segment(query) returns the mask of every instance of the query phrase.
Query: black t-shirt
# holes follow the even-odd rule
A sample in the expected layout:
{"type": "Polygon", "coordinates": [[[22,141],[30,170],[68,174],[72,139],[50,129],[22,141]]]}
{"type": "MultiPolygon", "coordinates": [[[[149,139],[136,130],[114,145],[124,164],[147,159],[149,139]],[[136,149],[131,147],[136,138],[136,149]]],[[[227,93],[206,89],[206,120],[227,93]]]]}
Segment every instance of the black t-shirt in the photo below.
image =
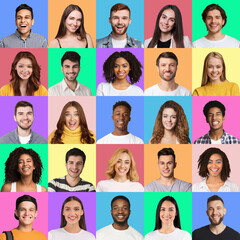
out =
{"type": "Polygon", "coordinates": [[[195,240],[240,240],[240,235],[238,232],[227,226],[226,227],[223,232],[217,235],[213,234],[209,228],[209,225],[208,225],[201,228],[194,230],[192,235],[192,239],[195,240]]]}
{"type": "Polygon", "coordinates": [[[167,40],[169,41],[163,42],[159,40],[158,39],[157,48],[170,48],[171,40],[172,39],[167,40]]]}

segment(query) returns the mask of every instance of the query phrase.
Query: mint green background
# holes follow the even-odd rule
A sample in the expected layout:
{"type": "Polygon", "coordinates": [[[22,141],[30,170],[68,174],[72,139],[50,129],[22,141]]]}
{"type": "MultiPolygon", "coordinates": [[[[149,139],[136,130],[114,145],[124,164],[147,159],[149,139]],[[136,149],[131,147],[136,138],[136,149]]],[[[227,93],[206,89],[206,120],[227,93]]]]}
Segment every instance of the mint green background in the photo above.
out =
{"type": "Polygon", "coordinates": [[[1,189],[3,185],[4,184],[5,174],[5,163],[7,160],[11,152],[15,150],[15,149],[19,147],[23,147],[27,149],[32,149],[39,154],[40,158],[42,162],[43,168],[42,175],[39,184],[47,188],[48,184],[48,145],[46,144],[1,144],[0,147],[1,156],[0,159],[0,185],[1,189]]]}
{"type": "Polygon", "coordinates": [[[62,49],[58,48],[54,49],[49,47],[48,52],[48,88],[62,81],[64,77],[64,76],[61,70],[61,59],[65,52],[68,51],[74,51],[78,53],[81,57],[80,64],[80,71],[78,76],[77,79],[81,84],[88,86],[91,90],[93,96],[97,95],[96,94],[96,49],[92,48],[93,49],[87,48],[88,49],[80,48],[82,49],[74,48],[66,48],[62,49]]]}
{"type": "Polygon", "coordinates": [[[177,203],[179,208],[180,216],[181,229],[187,231],[191,234],[192,234],[192,193],[190,192],[185,192],[161,193],[146,193],[145,191],[144,196],[144,235],[145,235],[150,232],[154,231],[155,225],[156,212],[157,206],[159,202],[162,198],[166,196],[170,196],[174,197],[177,203]]]}
{"type": "Polygon", "coordinates": [[[240,1],[238,0],[233,0],[229,1],[225,0],[216,0],[218,1],[207,0],[201,1],[197,0],[193,0],[192,3],[192,37],[193,41],[194,41],[207,35],[207,30],[204,22],[203,22],[201,14],[206,7],[211,4],[217,4],[222,7],[225,11],[227,16],[227,21],[226,25],[221,29],[223,33],[240,40],[239,21],[239,17],[240,1]]]}

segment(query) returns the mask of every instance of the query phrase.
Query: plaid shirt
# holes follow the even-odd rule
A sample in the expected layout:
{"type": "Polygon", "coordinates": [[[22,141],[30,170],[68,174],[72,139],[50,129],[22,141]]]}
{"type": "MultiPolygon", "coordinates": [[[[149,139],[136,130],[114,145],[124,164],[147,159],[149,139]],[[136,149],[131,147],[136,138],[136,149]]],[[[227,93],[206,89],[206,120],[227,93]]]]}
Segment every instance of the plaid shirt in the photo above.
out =
{"type": "MultiPolygon", "coordinates": [[[[229,134],[224,131],[222,136],[221,139],[221,144],[240,144],[240,140],[237,138],[229,134]]],[[[209,135],[209,133],[205,134],[205,135],[201,137],[196,140],[195,140],[194,144],[211,144],[211,139],[209,135]]]]}

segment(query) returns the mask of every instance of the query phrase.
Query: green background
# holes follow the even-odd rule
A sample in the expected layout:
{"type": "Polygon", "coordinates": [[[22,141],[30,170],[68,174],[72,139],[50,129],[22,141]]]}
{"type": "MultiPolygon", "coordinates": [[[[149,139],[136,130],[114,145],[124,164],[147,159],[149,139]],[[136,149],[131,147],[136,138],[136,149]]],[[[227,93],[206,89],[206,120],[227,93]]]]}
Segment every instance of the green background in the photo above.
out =
{"type": "Polygon", "coordinates": [[[162,198],[166,196],[170,196],[174,197],[178,205],[180,216],[181,229],[187,231],[191,234],[192,234],[192,193],[190,192],[184,192],[162,193],[157,193],[153,192],[155,193],[144,193],[144,235],[145,235],[150,232],[154,231],[155,225],[156,212],[157,206],[159,202],[162,198]]]}
{"type": "Polygon", "coordinates": [[[15,149],[19,147],[23,147],[27,149],[32,149],[39,154],[40,158],[42,162],[43,168],[42,175],[39,184],[47,188],[48,184],[48,145],[46,144],[27,144],[23,145],[19,144],[1,144],[0,147],[1,156],[0,159],[0,185],[1,189],[3,185],[4,184],[5,174],[5,163],[7,160],[11,152],[15,150],[15,149]]]}
{"type": "Polygon", "coordinates": [[[233,0],[229,1],[225,0],[218,0],[214,1],[210,0],[205,0],[201,1],[197,0],[193,0],[192,3],[192,41],[194,41],[203,37],[207,35],[207,32],[205,24],[202,19],[202,13],[205,8],[209,5],[215,3],[213,4],[217,4],[225,10],[227,17],[227,21],[226,25],[221,29],[223,33],[240,40],[239,21],[239,17],[240,1],[238,0],[233,0]]]}
{"type": "Polygon", "coordinates": [[[77,79],[81,84],[88,86],[91,90],[93,96],[97,95],[96,94],[96,49],[92,48],[93,49],[87,48],[88,49],[80,48],[82,49],[74,48],[66,48],[62,49],[56,48],[57,49],[49,48],[48,51],[48,88],[62,81],[64,77],[64,76],[61,70],[61,59],[65,52],[68,51],[74,51],[78,53],[81,57],[80,64],[80,71],[78,76],[77,79]]]}

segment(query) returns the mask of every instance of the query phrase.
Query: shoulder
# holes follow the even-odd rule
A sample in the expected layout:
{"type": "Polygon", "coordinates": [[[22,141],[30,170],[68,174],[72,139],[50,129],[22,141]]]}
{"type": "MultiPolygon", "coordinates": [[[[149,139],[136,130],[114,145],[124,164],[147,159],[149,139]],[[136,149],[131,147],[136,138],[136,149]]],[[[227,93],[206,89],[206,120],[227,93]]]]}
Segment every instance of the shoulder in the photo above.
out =
{"type": "Polygon", "coordinates": [[[143,94],[143,90],[139,87],[135,85],[131,84],[128,89],[128,91],[127,91],[129,96],[142,96],[143,94]]]}
{"type": "Polygon", "coordinates": [[[39,86],[38,90],[34,92],[34,96],[48,96],[48,92],[46,88],[42,85],[39,85],[39,86]]]}
{"type": "Polygon", "coordinates": [[[114,230],[112,226],[113,225],[110,225],[106,226],[96,231],[96,239],[103,239],[98,237],[103,237],[106,233],[108,235],[109,232],[114,230]]]}
{"type": "Polygon", "coordinates": [[[226,231],[229,235],[229,232],[232,236],[235,235],[235,237],[239,237],[235,239],[240,239],[240,235],[239,232],[238,232],[230,227],[226,226],[226,231]]]}
{"type": "Polygon", "coordinates": [[[137,235],[135,237],[140,240],[141,238],[143,240],[143,237],[141,233],[140,233],[135,229],[130,226],[129,227],[128,229],[132,234],[137,235]]]}
{"type": "Polygon", "coordinates": [[[133,140],[133,143],[138,144],[144,144],[143,140],[140,138],[130,133],[129,136],[129,138],[133,140]]]}
{"type": "Polygon", "coordinates": [[[225,183],[225,184],[229,186],[229,191],[232,192],[239,192],[239,188],[238,184],[235,183],[230,180],[227,179],[225,183]]]}
{"type": "Polygon", "coordinates": [[[4,135],[0,138],[0,144],[15,144],[19,143],[16,138],[17,138],[16,129],[4,135]]]}
{"type": "Polygon", "coordinates": [[[194,184],[193,184],[192,188],[192,192],[203,192],[204,189],[203,188],[206,184],[205,185],[205,180],[201,180],[203,181],[198,182],[194,184]]]}
{"type": "Polygon", "coordinates": [[[34,229],[32,233],[34,234],[34,237],[35,235],[37,239],[46,240],[47,240],[47,237],[45,236],[46,235],[41,232],[35,230],[34,229]]]}
{"type": "Polygon", "coordinates": [[[11,192],[11,184],[13,183],[5,183],[2,187],[1,192],[11,192]]]}
{"type": "Polygon", "coordinates": [[[239,48],[239,42],[240,44],[239,40],[236,39],[230,36],[226,35],[226,41],[230,41],[229,42],[237,44],[239,48]]]}
{"type": "Polygon", "coordinates": [[[150,233],[146,234],[144,240],[153,240],[158,238],[159,237],[158,234],[158,230],[154,230],[156,231],[148,232],[150,233]]]}
{"type": "Polygon", "coordinates": [[[97,39],[96,42],[96,48],[102,48],[104,44],[105,46],[108,42],[110,35],[107,36],[103,38],[97,39]]]}
{"type": "Polygon", "coordinates": [[[41,48],[47,48],[47,41],[45,37],[43,35],[36,33],[31,32],[31,36],[35,39],[36,42],[38,42],[38,47],[41,48]]]}
{"type": "Polygon", "coordinates": [[[96,96],[104,96],[106,95],[106,91],[109,92],[111,88],[111,84],[107,82],[102,82],[98,85],[97,89],[96,96]]]}
{"type": "Polygon", "coordinates": [[[205,90],[207,87],[207,85],[201,87],[199,87],[195,89],[192,95],[193,96],[204,96],[205,92],[205,90]]]}
{"type": "Polygon", "coordinates": [[[194,141],[194,144],[198,144],[207,143],[209,142],[205,142],[211,139],[209,138],[208,133],[200,137],[194,141]]]}
{"type": "Polygon", "coordinates": [[[193,236],[197,236],[196,237],[200,234],[204,234],[205,232],[205,234],[210,232],[209,227],[209,225],[205,225],[207,226],[204,226],[200,228],[194,230],[193,232],[193,236]]]}
{"type": "Polygon", "coordinates": [[[191,192],[192,190],[192,184],[188,182],[178,179],[177,179],[176,183],[180,185],[180,191],[183,192],[191,192]]]}
{"type": "Polygon", "coordinates": [[[144,42],[144,48],[147,48],[149,44],[152,39],[153,38],[149,38],[148,40],[147,38],[144,42]]]}
{"type": "Polygon", "coordinates": [[[89,87],[78,82],[78,83],[80,86],[81,91],[83,96],[92,96],[92,95],[91,91],[89,87]]]}
{"type": "Polygon", "coordinates": [[[47,141],[44,137],[37,133],[33,131],[32,132],[32,143],[35,144],[47,144],[47,141]]]}
{"type": "Polygon", "coordinates": [[[155,187],[156,189],[155,184],[156,186],[156,180],[153,181],[148,184],[144,186],[144,191],[147,192],[155,192],[155,187]]]}
{"type": "Polygon", "coordinates": [[[193,45],[193,48],[198,48],[202,47],[202,43],[206,41],[205,37],[203,37],[199,39],[194,41],[192,45],[193,45]]]}
{"type": "Polygon", "coordinates": [[[54,136],[54,135],[56,131],[55,129],[49,136],[48,139],[48,144],[51,144],[51,141],[54,136]]]}
{"type": "Polygon", "coordinates": [[[82,237],[83,235],[82,239],[95,240],[95,236],[91,233],[87,231],[82,229],[80,233],[81,235],[82,237]]]}
{"type": "Polygon", "coordinates": [[[107,141],[113,137],[113,136],[110,132],[109,134],[101,138],[96,142],[99,143],[99,144],[109,142],[107,141]]]}
{"type": "Polygon", "coordinates": [[[13,88],[11,83],[9,83],[1,87],[0,92],[0,96],[13,96],[13,88]]]}
{"type": "Polygon", "coordinates": [[[192,48],[192,44],[188,36],[184,36],[183,40],[184,42],[184,47],[187,48],[192,48]]]}
{"type": "Polygon", "coordinates": [[[49,48],[59,48],[59,44],[57,40],[58,39],[54,39],[50,41],[49,48]]]}
{"type": "Polygon", "coordinates": [[[88,46],[88,48],[93,48],[94,47],[92,39],[90,35],[91,34],[86,33],[86,38],[88,46]]]}
{"type": "Polygon", "coordinates": [[[133,46],[131,47],[138,48],[143,48],[143,46],[142,42],[136,39],[137,38],[129,37],[131,41],[133,46]]]}
{"type": "Polygon", "coordinates": [[[191,234],[188,232],[184,230],[182,230],[178,228],[176,228],[176,233],[179,237],[180,236],[184,237],[185,240],[191,240],[191,234]]]}
{"type": "Polygon", "coordinates": [[[192,96],[191,91],[184,87],[180,85],[179,84],[177,90],[179,91],[179,95],[184,96],[192,96]]]}

